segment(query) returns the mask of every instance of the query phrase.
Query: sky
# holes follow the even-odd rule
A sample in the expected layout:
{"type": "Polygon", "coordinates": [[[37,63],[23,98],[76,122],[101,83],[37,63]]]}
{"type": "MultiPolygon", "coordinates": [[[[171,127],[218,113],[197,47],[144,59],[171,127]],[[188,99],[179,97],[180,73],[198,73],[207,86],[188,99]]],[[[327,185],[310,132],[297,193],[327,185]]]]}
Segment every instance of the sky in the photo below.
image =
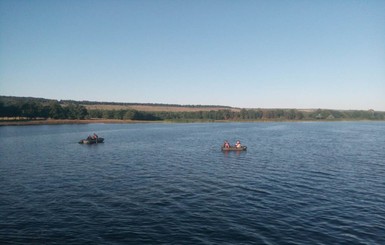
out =
{"type": "Polygon", "coordinates": [[[0,95],[36,97],[63,100],[67,99],[115,102],[180,104],[185,105],[220,105],[247,108],[303,108],[378,110],[385,111],[385,1],[379,0],[238,0],[110,0],[59,0],[0,0],[0,95]]]}

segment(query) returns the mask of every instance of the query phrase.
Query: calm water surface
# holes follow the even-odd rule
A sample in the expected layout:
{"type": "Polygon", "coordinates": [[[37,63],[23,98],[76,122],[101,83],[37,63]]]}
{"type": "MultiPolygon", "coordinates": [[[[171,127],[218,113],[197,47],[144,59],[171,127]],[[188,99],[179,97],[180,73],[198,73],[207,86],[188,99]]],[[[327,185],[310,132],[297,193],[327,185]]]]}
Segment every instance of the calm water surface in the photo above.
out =
{"type": "Polygon", "coordinates": [[[385,122],[349,122],[323,123],[219,123],[197,124],[107,124],[0,127],[0,244],[240,244],[385,244],[385,122]],[[220,146],[225,138],[233,143],[238,139],[249,148],[246,152],[221,153],[220,146]],[[94,132],[105,138],[105,143],[96,145],[81,145],[76,142],[94,132]]]}

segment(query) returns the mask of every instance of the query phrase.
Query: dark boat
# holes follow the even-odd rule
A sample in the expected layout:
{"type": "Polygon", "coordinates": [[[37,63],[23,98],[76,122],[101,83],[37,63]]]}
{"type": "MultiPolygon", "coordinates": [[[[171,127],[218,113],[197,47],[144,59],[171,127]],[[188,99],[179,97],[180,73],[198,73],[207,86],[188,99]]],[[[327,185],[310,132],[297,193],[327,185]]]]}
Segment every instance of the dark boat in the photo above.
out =
{"type": "Polygon", "coordinates": [[[102,143],[104,142],[104,138],[100,137],[99,137],[95,139],[93,138],[89,138],[80,140],[79,143],[80,144],[93,144],[102,143]]]}
{"type": "Polygon", "coordinates": [[[231,146],[233,147],[227,147],[229,148],[223,147],[221,147],[222,151],[245,151],[247,150],[247,146],[242,146],[238,148],[236,147],[231,146]]]}

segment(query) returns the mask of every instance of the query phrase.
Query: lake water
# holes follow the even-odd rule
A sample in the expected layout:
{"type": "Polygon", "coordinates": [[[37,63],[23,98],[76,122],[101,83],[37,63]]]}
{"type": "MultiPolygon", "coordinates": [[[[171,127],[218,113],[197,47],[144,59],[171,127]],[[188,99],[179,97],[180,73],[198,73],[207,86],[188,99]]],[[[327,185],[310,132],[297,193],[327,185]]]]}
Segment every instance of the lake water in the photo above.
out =
{"type": "Polygon", "coordinates": [[[102,124],[34,126],[0,126],[0,244],[232,244],[385,244],[385,122],[303,122],[297,123],[205,123],[183,124],[102,124]],[[225,139],[233,143],[238,139],[249,148],[246,152],[221,152],[220,147],[225,139]],[[94,145],[79,145],[77,141],[95,132],[105,139],[105,143],[94,145]]]}

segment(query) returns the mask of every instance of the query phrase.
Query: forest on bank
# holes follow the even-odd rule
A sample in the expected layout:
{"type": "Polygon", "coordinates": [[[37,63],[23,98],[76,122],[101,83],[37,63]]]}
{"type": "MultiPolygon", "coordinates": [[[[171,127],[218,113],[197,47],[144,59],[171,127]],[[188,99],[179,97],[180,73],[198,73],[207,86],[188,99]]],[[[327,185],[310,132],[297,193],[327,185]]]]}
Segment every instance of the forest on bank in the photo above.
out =
{"type": "Polygon", "coordinates": [[[274,120],[278,121],[289,120],[385,120],[385,112],[370,110],[338,110],[318,109],[310,110],[288,109],[243,109],[220,106],[183,105],[153,104],[119,103],[108,102],[113,105],[142,105],[203,108],[202,110],[194,111],[182,111],[178,110],[172,111],[142,111],[131,109],[87,109],[86,106],[93,104],[108,104],[104,102],[72,101],[61,101],[38,98],[22,97],[0,96],[0,118],[3,120],[26,120],[49,119],[106,119],[129,120],[149,120],[153,121],[158,120],[183,121],[214,121],[218,120],[225,121],[235,121],[274,120]],[[208,110],[206,108],[218,108],[208,110]]]}

